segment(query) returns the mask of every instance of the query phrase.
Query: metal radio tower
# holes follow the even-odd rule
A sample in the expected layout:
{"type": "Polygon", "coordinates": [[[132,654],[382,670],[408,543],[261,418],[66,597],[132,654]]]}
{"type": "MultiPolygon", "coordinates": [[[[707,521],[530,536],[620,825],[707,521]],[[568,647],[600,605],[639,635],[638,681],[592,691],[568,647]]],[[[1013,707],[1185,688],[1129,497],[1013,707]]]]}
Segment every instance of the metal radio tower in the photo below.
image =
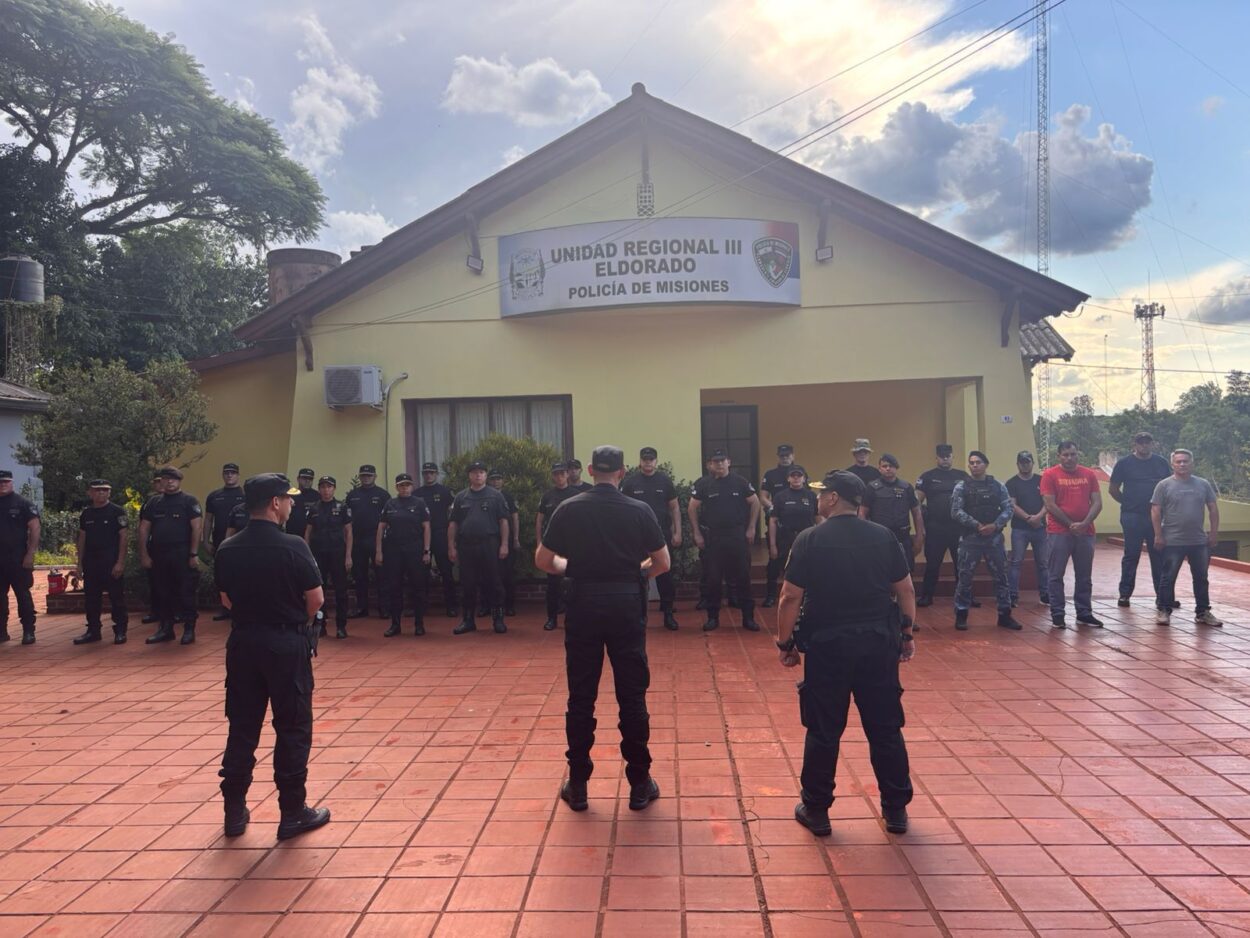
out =
{"type": "Polygon", "coordinates": [[[1154,302],[1147,304],[1136,304],[1134,310],[1134,318],[1141,322],[1142,338],[1142,388],[1141,397],[1149,413],[1155,413],[1157,409],[1153,331],[1153,320],[1165,316],[1166,307],[1154,302]]]}
{"type": "MultiPolygon", "coordinates": [[[[1049,26],[1047,0],[1040,0],[1037,5],[1035,55],[1037,77],[1035,182],[1036,186],[1036,237],[1037,271],[1042,274],[1049,274],[1050,236],[1050,192],[1048,135],[1049,129],[1049,26]]],[[[1042,425],[1040,445],[1042,467],[1050,465],[1051,440],[1050,407],[1051,378],[1050,365],[1048,361],[1042,363],[1038,377],[1038,414],[1042,425]]]]}

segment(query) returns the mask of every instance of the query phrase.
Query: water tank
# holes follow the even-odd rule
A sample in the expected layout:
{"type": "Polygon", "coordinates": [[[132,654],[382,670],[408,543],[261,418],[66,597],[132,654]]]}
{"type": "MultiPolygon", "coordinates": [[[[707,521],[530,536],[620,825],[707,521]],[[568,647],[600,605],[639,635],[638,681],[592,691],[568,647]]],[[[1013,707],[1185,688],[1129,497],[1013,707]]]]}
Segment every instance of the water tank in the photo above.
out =
{"type": "Polygon", "coordinates": [[[23,303],[43,303],[45,299],[44,288],[44,269],[42,264],[26,255],[6,255],[0,258],[0,300],[23,303]]]}
{"type": "Polygon", "coordinates": [[[266,257],[268,271],[269,305],[273,306],[302,289],[327,272],[340,265],[342,259],[335,253],[321,250],[300,248],[286,248],[269,251],[266,257]]]}

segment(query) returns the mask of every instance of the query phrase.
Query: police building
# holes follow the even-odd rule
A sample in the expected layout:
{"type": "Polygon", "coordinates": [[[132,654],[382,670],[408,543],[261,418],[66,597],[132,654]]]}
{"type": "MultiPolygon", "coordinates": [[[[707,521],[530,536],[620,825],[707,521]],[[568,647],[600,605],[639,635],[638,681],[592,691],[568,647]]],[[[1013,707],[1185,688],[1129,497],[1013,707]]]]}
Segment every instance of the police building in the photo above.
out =
{"type": "Polygon", "coordinates": [[[301,248],[270,253],[270,306],[236,331],[249,348],[194,363],[220,433],[187,477],[194,491],[211,489],[222,461],[241,462],[245,473],[309,466],[344,479],[363,462],[376,463],[383,479],[469,449],[490,432],[535,438],[586,462],[593,445],[612,441],[632,455],[652,444],[680,477],[698,478],[706,452],[724,447],[737,470],[758,482],[780,441],[794,444],[798,460],[814,475],[848,463],[854,438],[899,456],[907,479],[932,465],[934,443],[986,450],[1003,476],[1018,450],[1033,447],[1030,368],[1039,361],[1073,354],[1048,320],[1079,305],[1087,296],[650,95],[638,84],[626,100],[348,259],[301,248]]]}

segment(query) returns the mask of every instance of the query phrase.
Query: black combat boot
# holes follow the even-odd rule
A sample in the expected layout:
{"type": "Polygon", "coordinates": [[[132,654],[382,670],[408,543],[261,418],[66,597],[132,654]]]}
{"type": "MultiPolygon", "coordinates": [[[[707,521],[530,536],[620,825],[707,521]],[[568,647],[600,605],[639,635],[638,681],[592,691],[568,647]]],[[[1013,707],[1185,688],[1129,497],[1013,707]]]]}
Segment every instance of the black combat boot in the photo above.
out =
{"type": "Polygon", "coordinates": [[[240,836],[245,832],[250,819],[250,812],[244,799],[236,799],[232,798],[225,801],[224,808],[224,834],[228,837],[235,837],[240,836]]]}
{"type": "Polygon", "coordinates": [[[961,610],[957,609],[955,612],[955,621],[954,626],[956,630],[964,631],[968,629],[968,610],[961,610]]]}
{"type": "Polygon", "coordinates": [[[660,794],[659,786],[654,779],[649,777],[646,781],[631,787],[628,805],[629,809],[636,811],[645,809],[651,802],[659,798],[660,794]]]}
{"type": "Polygon", "coordinates": [[[189,645],[194,643],[196,639],[195,625],[191,623],[184,624],[184,630],[180,642],[181,645],[189,645]]]}
{"type": "Polygon", "coordinates": [[[544,622],[543,629],[549,631],[554,630],[559,626],[555,617],[550,617],[544,622]]]}
{"type": "Polygon", "coordinates": [[[761,608],[771,608],[775,606],[777,597],[777,588],[775,584],[770,584],[767,588],[766,595],[761,604],[761,608]]]}
{"type": "Polygon", "coordinates": [[[127,632],[125,628],[114,628],[114,637],[113,644],[118,645],[125,644],[127,640],[127,632]]]}
{"type": "Polygon", "coordinates": [[[21,642],[22,645],[31,645],[36,642],[35,629],[33,626],[23,626],[23,636],[21,642]]]}
{"type": "Polygon", "coordinates": [[[477,627],[471,614],[465,617],[453,630],[453,635],[460,635],[475,631],[477,627]]]}
{"type": "Polygon", "coordinates": [[[388,638],[398,636],[402,630],[401,620],[393,619],[389,627],[383,634],[388,638]]]}
{"type": "Polygon", "coordinates": [[[503,611],[501,607],[496,607],[493,611],[493,619],[492,624],[493,630],[497,633],[502,634],[507,632],[507,626],[504,617],[503,611]]]}
{"type": "Polygon", "coordinates": [[[145,640],[145,644],[156,644],[171,641],[176,637],[174,631],[172,622],[162,622],[155,633],[145,640]]]}
{"type": "Polygon", "coordinates": [[[560,796],[569,806],[572,811],[580,812],[588,809],[587,784],[584,780],[580,782],[568,780],[561,786],[560,796]]]}
{"type": "Polygon", "coordinates": [[[832,831],[827,809],[818,809],[801,802],[794,809],[795,820],[816,836],[829,836],[832,831]]]}
{"type": "Polygon", "coordinates": [[[744,617],[743,624],[743,628],[748,631],[757,632],[761,629],[760,625],[754,620],[753,615],[748,614],[744,617]]]}
{"type": "Polygon", "coordinates": [[[891,833],[902,834],[907,832],[909,824],[909,818],[905,807],[888,807],[882,806],[882,813],[887,831],[891,833]]]}
{"type": "Polygon", "coordinates": [[[709,615],[702,627],[705,632],[713,631],[719,627],[719,619],[718,615],[713,614],[709,615]]]}
{"type": "Polygon", "coordinates": [[[425,630],[422,618],[418,617],[414,624],[414,636],[421,636],[425,635],[425,630]]]}
{"type": "Polygon", "coordinates": [[[663,611],[664,619],[664,627],[671,631],[676,631],[679,627],[678,623],[671,609],[663,611]]]}
{"type": "Polygon", "coordinates": [[[998,627],[1016,631],[1022,630],[1022,625],[1012,617],[1010,609],[1005,610],[999,610],[997,622],[998,627]]]}
{"type": "Polygon", "coordinates": [[[321,807],[315,808],[305,805],[301,808],[292,812],[283,811],[277,833],[277,840],[287,840],[309,831],[314,830],[328,823],[331,817],[329,809],[321,807]]]}
{"type": "Polygon", "coordinates": [[[336,626],[336,639],[344,639],[348,637],[348,632],[345,624],[340,624],[336,626]]]}
{"type": "Polygon", "coordinates": [[[78,637],[74,638],[72,643],[75,645],[82,645],[99,642],[102,639],[100,627],[87,626],[85,633],[78,637]]]}

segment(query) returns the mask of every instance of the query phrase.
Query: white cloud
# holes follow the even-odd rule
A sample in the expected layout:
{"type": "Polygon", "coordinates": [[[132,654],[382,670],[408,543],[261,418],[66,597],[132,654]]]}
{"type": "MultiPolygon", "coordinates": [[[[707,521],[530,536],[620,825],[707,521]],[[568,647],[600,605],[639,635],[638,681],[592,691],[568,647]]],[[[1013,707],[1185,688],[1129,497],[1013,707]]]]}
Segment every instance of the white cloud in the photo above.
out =
{"type": "Polygon", "coordinates": [[[256,113],[258,109],[258,97],[256,85],[252,78],[245,76],[237,76],[232,102],[243,111],[250,113],[256,113]]]}
{"type": "Polygon", "coordinates": [[[466,55],[456,56],[441,106],[453,113],[496,114],[506,116],[521,126],[544,126],[570,123],[608,106],[612,102],[593,73],[585,70],[572,74],[551,57],[540,58],[518,68],[503,55],[498,62],[466,55]]]}
{"type": "Polygon", "coordinates": [[[326,173],[332,160],[342,154],[342,140],[346,131],[361,120],[378,116],[382,93],[373,78],[359,71],[340,57],[326,31],[314,13],[299,19],[304,32],[304,47],[296,54],[300,60],[311,63],[305,74],[305,80],[292,92],[290,101],[292,120],[286,125],[286,135],[294,156],[315,172],[326,173]]]}
{"type": "Polygon", "coordinates": [[[350,252],[363,246],[375,244],[398,227],[375,209],[366,212],[352,211],[334,211],[327,214],[316,241],[312,246],[337,253],[345,260],[349,258],[350,252]]]}
{"type": "Polygon", "coordinates": [[[1212,95],[1203,100],[1200,106],[1204,115],[1208,117],[1212,117],[1225,105],[1225,99],[1218,95],[1212,95]]]}
{"type": "Polygon", "coordinates": [[[525,156],[527,152],[523,146],[517,145],[513,145],[503,153],[501,166],[506,167],[516,162],[525,156]]]}
{"type": "Polygon", "coordinates": [[[1212,289],[1210,293],[1200,301],[1190,318],[1199,319],[1205,323],[1220,324],[1250,322],[1250,275],[1242,275],[1228,280],[1212,289]]]}

